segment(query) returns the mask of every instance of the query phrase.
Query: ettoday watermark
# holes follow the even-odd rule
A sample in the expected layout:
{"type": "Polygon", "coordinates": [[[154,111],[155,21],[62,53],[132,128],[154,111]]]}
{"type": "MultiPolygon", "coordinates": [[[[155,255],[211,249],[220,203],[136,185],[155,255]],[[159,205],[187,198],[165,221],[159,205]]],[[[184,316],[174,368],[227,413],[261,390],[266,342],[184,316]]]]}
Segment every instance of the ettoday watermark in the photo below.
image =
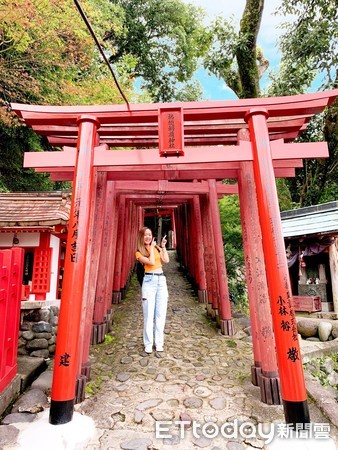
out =
{"type": "Polygon", "coordinates": [[[155,437],[159,439],[170,439],[174,435],[173,431],[178,429],[180,439],[184,439],[188,429],[191,430],[193,437],[197,439],[203,437],[211,439],[221,436],[225,439],[235,439],[239,438],[246,439],[254,438],[262,440],[266,444],[271,443],[275,437],[282,438],[313,439],[330,439],[330,425],[325,423],[296,424],[295,428],[282,423],[276,424],[255,424],[249,421],[242,422],[236,419],[232,422],[226,422],[220,425],[214,422],[199,423],[195,421],[156,421],[155,428],[155,437]]]}

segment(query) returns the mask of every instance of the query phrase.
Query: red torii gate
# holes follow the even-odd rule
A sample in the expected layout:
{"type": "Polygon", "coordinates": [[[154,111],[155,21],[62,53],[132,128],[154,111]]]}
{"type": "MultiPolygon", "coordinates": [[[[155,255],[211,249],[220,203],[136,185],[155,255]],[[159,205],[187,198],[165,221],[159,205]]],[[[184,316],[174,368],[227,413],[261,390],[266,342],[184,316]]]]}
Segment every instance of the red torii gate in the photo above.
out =
{"type": "MultiPolygon", "coordinates": [[[[265,287],[249,280],[266,273],[271,309],[285,418],[287,423],[309,423],[309,417],[296,324],[280,221],[274,171],[280,170],[279,176],[290,176],[303,158],[328,157],[326,143],[287,144],[303,130],[312,116],[322,111],[338,95],[336,91],[300,96],[230,101],[167,104],[54,107],[13,104],[13,109],[38,133],[47,136],[51,144],[64,147],[64,152],[28,153],[25,157],[25,166],[52,173],[54,179],[74,179],[71,215],[69,227],[72,233],[67,243],[64,284],[61,307],[50,416],[50,422],[54,424],[69,422],[72,418],[77,370],[83,289],[90,289],[90,267],[99,263],[86,265],[88,237],[94,223],[94,208],[98,207],[97,185],[100,173],[104,173],[103,185],[120,180],[208,180],[210,207],[207,219],[199,225],[204,235],[210,231],[213,236],[220,301],[220,324],[223,333],[232,335],[233,329],[227,292],[225,264],[219,224],[216,181],[225,178],[239,178],[239,190],[249,284],[255,284],[257,298],[252,298],[251,313],[255,313],[255,306],[266,304],[265,287]],[[253,247],[249,236],[258,213],[265,265],[257,247],[253,247]],[[109,147],[143,148],[139,150],[111,151],[109,147]],[[252,195],[257,190],[257,209],[251,209],[252,195]],[[242,129],[249,130],[250,142],[244,133],[242,129]],[[159,145],[159,150],[149,148],[159,145]]],[[[131,203],[125,208],[125,194],[118,194],[123,200],[118,203],[121,213],[118,220],[128,226],[136,206],[131,203]]],[[[271,377],[263,363],[267,359],[260,355],[261,361],[255,361],[262,349],[254,349],[255,357],[254,373],[266,383],[271,377]]],[[[272,333],[272,327],[268,324],[261,330],[255,318],[256,333],[267,339],[272,333]]],[[[128,242],[132,248],[136,230],[135,225],[129,236],[128,242]]],[[[121,248],[116,248],[116,254],[121,257],[121,248]]],[[[121,275],[115,270],[114,280],[121,275]]],[[[193,194],[193,201],[198,212],[198,207],[193,194]]],[[[108,213],[107,200],[104,208],[108,213]]],[[[204,249],[209,244],[204,241],[204,249]]]]}

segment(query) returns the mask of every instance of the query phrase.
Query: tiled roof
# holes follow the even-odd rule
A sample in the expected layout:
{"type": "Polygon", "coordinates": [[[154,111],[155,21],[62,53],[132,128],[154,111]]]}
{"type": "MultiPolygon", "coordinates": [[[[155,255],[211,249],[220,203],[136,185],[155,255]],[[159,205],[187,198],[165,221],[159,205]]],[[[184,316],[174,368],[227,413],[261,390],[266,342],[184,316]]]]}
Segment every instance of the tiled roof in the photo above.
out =
{"type": "Polygon", "coordinates": [[[67,224],[69,219],[71,200],[71,192],[67,191],[54,191],[50,192],[6,193],[0,193],[0,227],[29,226],[49,226],[61,224],[67,224]]]}
{"type": "Polygon", "coordinates": [[[281,212],[282,228],[284,238],[319,235],[338,234],[338,201],[334,201],[328,203],[287,211],[281,212]]]}

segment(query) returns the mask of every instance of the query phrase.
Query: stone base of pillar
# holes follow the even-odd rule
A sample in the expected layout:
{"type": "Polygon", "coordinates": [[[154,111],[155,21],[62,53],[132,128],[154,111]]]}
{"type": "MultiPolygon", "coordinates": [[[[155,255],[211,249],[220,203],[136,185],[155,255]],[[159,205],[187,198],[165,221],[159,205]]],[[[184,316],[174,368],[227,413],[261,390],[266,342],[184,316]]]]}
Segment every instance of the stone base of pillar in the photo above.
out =
{"type": "Polygon", "coordinates": [[[87,362],[85,363],[83,363],[81,369],[81,375],[84,375],[86,377],[87,381],[90,381],[91,373],[91,365],[87,362]]]}
{"type": "Polygon", "coordinates": [[[259,378],[259,383],[261,395],[261,401],[269,405],[281,405],[282,401],[280,391],[280,381],[278,377],[273,375],[267,376],[262,372],[259,378]]]}
{"type": "Polygon", "coordinates": [[[121,296],[121,300],[123,300],[126,296],[126,290],[127,290],[126,286],[120,289],[121,296]]]}
{"type": "Polygon", "coordinates": [[[94,324],[92,325],[91,344],[92,345],[96,345],[103,342],[105,340],[106,328],[106,322],[101,322],[103,323],[94,324]]]}
{"type": "Polygon", "coordinates": [[[106,313],[106,326],[107,332],[110,332],[112,329],[112,310],[110,309],[108,309],[106,313]]]}
{"type": "Polygon", "coordinates": [[[232,319],[224,319],[220,320],[220,325],[222,334],[229,336],[233,336],[235,333],[235,327],[234,320],[232,319]]]}
{"type": "Polygon", "coordinates": [[[212,304],[210,303],[209,302],[206,306],[206,310],[207,316],[212,317],[210,316],[214,315],[214,311],[212,307],[212,304]]]}
{"type": "MultiPolygon", "coordinates": [[[[217,321],[217,319],[219,316],[218,309],[213,308],[211,304],[211,310],[210,315],[213,320],[217,321]]],[[[218,323],[219,325],[219,322],[218,323]]]]}
{"type": "Polygon", "coordinates": [[[119,304],[121,301],[121,292],[119,291],[113,291],[112,302],[112,304],[119,304]]]}
{"type": "Polygon", "coordinates": [[[75,404],[81,403],[85,398],[85,386],[86,388],[87,377],[84,375],[79,375],[76,381],[75,401],[75,404]]]}
{"type": "Polygon", "coordinates": [[[257,365],[252,365],[251,368],[251,381],[254,386],[259,386],[259,382],[261,374],[261,367],[257,365]]]}
{"type": "Polygon", "coordinates": [[[204,303],[206,304],[208,303],[207,292],[206,290],[198,290],[198,299],[200,303],[204,303]]]}

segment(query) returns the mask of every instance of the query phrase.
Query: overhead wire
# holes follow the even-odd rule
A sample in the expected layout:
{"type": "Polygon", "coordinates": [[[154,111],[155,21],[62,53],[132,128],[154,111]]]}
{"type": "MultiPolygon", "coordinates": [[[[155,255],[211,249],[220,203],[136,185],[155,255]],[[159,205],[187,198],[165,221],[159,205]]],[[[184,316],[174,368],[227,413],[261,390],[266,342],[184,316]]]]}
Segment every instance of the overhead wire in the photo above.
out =
{"type": "Polygon", "coordinates": [[[74,2],[80,14],[88,29],[98,48],[101,55],[106,63],[118,89],[122,97],[126,103],[128,107],[129,109],[130,107],[129,103],[121,87],[120,86],[115,74],[103,50],[101,45],[98,40],[80,4],[78,0],[74,0],[74,2]]]}

